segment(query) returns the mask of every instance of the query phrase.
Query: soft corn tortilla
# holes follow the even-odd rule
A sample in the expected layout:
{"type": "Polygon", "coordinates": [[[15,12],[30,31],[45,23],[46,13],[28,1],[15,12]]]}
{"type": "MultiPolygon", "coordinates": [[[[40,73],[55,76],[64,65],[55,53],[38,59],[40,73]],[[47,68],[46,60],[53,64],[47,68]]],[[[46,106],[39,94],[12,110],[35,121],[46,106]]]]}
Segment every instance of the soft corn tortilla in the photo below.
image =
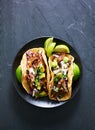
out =
{"type": "MultiPolygon", "coordinates": [[[[26,78],[26,74],[27,66],[26,67],[27,63],[26,52],[25,52],[22,57],[21,64],[20,64],[22,72],[22,85],[24,89],[25,89],[28,94],[30,94],[31,89],[27,82],[26,78]]],[[[48,87],[49,81],[49,70],[46,57],[45,52],[43,48],[35,48],[27,50],[33,52],[38,52],[39,50],[39,54],[40,52],[43,58],[43,60],[46,66],[46,70],[45,70],[47,74],[47,86],[45,87],[48,87]]]]}
{"type": "MultiPolygon", "coordinates": [[[[73,65],[74,57],[69,54],[65,54],[66,58],[67,56],[71,62],[71,64],[68,69],[68,77],[67,75],[68,79],[68,89],[69,91],[65,94],[64,95],[62,98],[58,99],[58,101],[64,101],[70,99],[72,94],[72,80],[74,75],[73,70],[73,65]]],[[[52,98],[51,92],[54,86],[54,75],[52,70],[51,69],[50,61],[52,60],[50,55],[49,60],[49,64],[50,72],[50,76],[49,89],[49,97],[51,100],[55,100],[56,102],[57,99],[53,97],[52,98]]]]}

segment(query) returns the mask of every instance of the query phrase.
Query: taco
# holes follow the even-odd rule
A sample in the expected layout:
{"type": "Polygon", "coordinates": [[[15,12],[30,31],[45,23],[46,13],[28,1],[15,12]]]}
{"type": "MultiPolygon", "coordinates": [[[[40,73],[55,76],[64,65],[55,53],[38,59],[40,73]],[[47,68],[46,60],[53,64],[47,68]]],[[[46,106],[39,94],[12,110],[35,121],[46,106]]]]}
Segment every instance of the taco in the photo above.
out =
{"type": "Polygon", "coordinates": [[[71,55],[66,53],[60,52],[62,53],[56,53],[52,54],[49,58],[49,65],[50,71],[50,75],[49,90],[48,88],[49,93],[49,97],[51,100],[60,101],[64,101],[70,99],[72,92],[72,80],[74,75],[73,72],[73,65],[74,57],[71,55]]]}
{"type": "Polygon", "coordinates": [[[34,49],[30,49],[25,52],[22,57],[21,64],[20,64],[22,72],[22,82],[21,80],[23,88],[27,91],[26,92],[36,98],[43,97],[41,96],[46,96],[48,92],[47,86],[49,82],[49,71],[47,63],[47,61],[44,49],[42,48],[32,48],[34,49]]]}

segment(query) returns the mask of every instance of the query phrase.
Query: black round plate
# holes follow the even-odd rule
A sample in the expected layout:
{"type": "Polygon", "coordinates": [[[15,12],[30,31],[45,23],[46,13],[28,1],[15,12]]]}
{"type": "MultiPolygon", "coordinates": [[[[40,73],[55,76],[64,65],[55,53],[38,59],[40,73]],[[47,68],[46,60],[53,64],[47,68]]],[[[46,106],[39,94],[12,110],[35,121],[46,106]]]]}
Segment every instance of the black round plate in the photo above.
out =
{"type": "MultiPolygon", "coordinates": [[[[52,101],[46,97],[38,99],[34,99],[33,97],[26,93],[26,92],[23,88],[21,84],[17,81],[15,73],[16,71],[16,69],[20,63],[22,56],[24,53],[26,51],[31,48],[42,47],[44,47],[44,43],[47,38],[50,38],[48,37],[40,37],[42,38],[38,38],[33,40],[26,44],[20,49],[15,58],[13,64],[12,68],[13,80],[14,85],[17,91],[22,98],[29,103],[36,106],[44,108],[51,108],[59,106],[69,101],[69,100],[61,102],[52,101]]],[[[70,54],[74,56],[75,60],[75,64],[76,62],[79,66],[82,73],[82,67],[79,55],[77,53],[69,44],[62,40],[55,38],[54,37],[54,41],[58,44],[63,44],[67,45],[70,49],[70,54]]],[[[70,100],[75,96],[78,91],[80,87],[78,84],[80,79],[80,78],[75,82],[73,83],[72,88],[72,96],[70,100]]]]}

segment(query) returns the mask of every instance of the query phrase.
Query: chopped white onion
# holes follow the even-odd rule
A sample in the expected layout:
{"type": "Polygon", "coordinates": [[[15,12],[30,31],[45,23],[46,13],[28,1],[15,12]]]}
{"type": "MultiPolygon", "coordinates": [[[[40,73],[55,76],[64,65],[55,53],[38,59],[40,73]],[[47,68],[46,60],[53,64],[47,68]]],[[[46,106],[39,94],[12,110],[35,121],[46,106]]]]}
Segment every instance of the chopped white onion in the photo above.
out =
{"type": "Polygon", "coordinates": [[[61,68],[63,69],[57,69],[52,72],[55,74],[56,74],[60,72],[63,72],[65,76],[68,70],[68,69],[61,68]]]}
{"type": "Polygon", "coordinates": [[[62,71],[64,74],[65,76],[66,74],[68,70],[69,69],[62,69],[62,71]]]}
{"type": "Polygon", "coordinates": [[[53,70],[54,74],[56,74],[62,70],[60,69],[55,70],[54,71],[53,70]]]}
{"type": "Polygon", "coordinates": [[[33,90],[32,96],[35,96],[35,94],[37,91],[37,89],[35,87],[33,90]]]}
{"type": "Polygon", "coordinates": [[[35,72],[33,68],[31,68],[30,67],[29,72],[35,74],[35,72]]]}
{"type": "Polygon", "coordinates": [[[58,58],[59,56],[55,54],[52,55],[58,58]]]}

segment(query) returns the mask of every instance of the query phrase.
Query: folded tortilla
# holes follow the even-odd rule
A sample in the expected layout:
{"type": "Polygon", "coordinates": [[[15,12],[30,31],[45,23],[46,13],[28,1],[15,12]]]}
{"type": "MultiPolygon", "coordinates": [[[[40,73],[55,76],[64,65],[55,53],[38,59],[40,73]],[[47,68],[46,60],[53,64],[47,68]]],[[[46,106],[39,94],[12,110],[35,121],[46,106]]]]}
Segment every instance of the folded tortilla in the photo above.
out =
{"type": "Polygon", "coordinates": [[[49,98],[52,100],[59,101],[63,101],[67,100],[71,98],[72,90],[72,80],[74,75],[73,72],[73,65],[74,57],[69,54],[61,53],[54,53],[56,54],[52,54],[49,58],[49,62],[48,60],[49,64],[50,72],[50,79],[48,91],[49,95],[49,98]]]}
{"type": "Polygon", "coordinates": [[[48,87],[47,89],[49,82],[49,70],[46,57],[45,52],[43,48],[32,48],[34,49],[30,49],[25,52],[22,57],[21,63],[20,64],[22,72],[22,85],[24,89],[25,89],[27,93],[32,95],[32,96],[37,98],[40,97],[41,94],[43,94],[47,95],[48,91],[48,87]]]}

